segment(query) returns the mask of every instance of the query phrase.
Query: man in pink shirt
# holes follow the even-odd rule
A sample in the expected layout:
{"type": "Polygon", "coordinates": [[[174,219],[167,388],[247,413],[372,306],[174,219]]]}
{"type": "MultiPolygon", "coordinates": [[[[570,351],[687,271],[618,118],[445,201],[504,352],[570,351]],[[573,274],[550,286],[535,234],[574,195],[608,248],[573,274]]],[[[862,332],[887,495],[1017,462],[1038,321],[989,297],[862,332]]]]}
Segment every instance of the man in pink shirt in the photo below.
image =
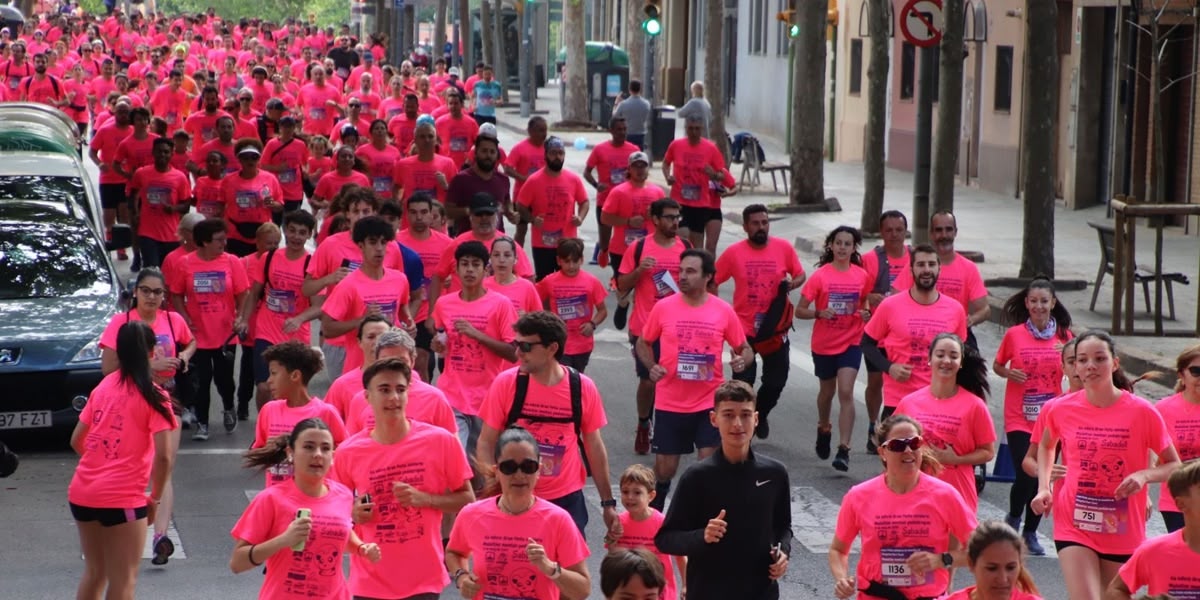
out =
{"type": "MultiPolygon", "coordinates": [[[[869,278],[874,282],[872,291],[868,298],[870,307],[876,307],[884,298],[894,293],[894,284],[901,274],[908,271],[910,263],[909,249],[906,243],[908,231],[907,217],[901,211],[889,210],[880,215],[879,224],[880,236],[884,244],[875,247],[872,251],[862,253],[863,268],[867,271],[869,278]]],[[[864,395],[868,418],[867,453],[877,454],[874,431],[883,400],[883,375],[870,361],[866,361],[867,383],[864,395]]]]}
{"type": "MultiPolygon", "coordinates": [[[[525,181],[533,174],[545,166],[545,155],[544,144],[548,136],[548,124],[542,116],[534,116],[529,119],[527,126],[527,138],[519,142],[511,148],[504,165],[505,173],[515,181],[511,197],[518,197],[525,181]]],[[[523,219],[518,223],[514,238],[518,246],[524,246],[528,223],[523,219]]]]}
{"type": "MultiPolygon", "coordinates": [[[[129,223],[128,206],[126,199],[126,188],[128,181],[115,167],[119,144],[134,131],[131,122],[131,106],[125,102],[119,102],[114,110],[112,122],[97,129],[94,133],[89,146],[89,157],[100,169],[99,190],[106,230],[106,234],[110,234],[112,225],[118,222],[129,223]]],[[[123,260],[126,256],[123,250],[118,252],[118,257],[123,260]]]]}
{"type": "Polygon", "coordinates": [[[170,160],[174,146],[171,140],[164,138],[155,138],[153,145],[153,164],[141,167],[135,171],[128,185],[128,195],[135,200],[135,219],[138,223],[138,239],[143,267],[159,267],[166,255],[179,246],[176,232],[182,214],[190,211],[191,185],[186,174],[171,167],[170,160]]]}
{"type": "Polygon", "coordinates": [[[682,206],[681,235],[688,237],[694,246],[703,247],[715,254],[723,216],[719,208],[709,207],[710,185],[725,178],[721,170],[726,168],[723,156],[714,143],[703,137],[703,131],[706,126],[702,117],[695,115],[686,119],[686,138],[674,140],[669,146],[662,162],[662,171],[667,182],[671,187],[670,196],[682,206]]]}
{"type": "Polygon", "coordinates": [[[183,129],[191,135],[193,145],[198,148],[204,144],[216,138],[217,132],[217,119],[228,114],[221,107],[219,92],[217,88],[211,85],[204,88],[202,92],[202,111],[190,115],[184,122],[183,129]]]}
{"type": "Polygon", "coordinates": [[[193,96],[182,88],[184,77],[183,72],[179,70],[171,70],[169,77],[169,84],[158,88],[150,99],[148,106],[154,116],[163,118],[168,124],[168,135],[183,127],[185,117],[188,111],[187,107],[190,100],[193,96]]]}
{"type": "Polygon", "coordinates": [[[479,126],[472,118],[463,112],[463,97],[456,91],[452,91],[447,94],[447,106],[449,110],[449,114],[436,120],[436,128],[439,136],[442,141],[441,153],[451,159],[456,169],[464,165],[471,146],[479,131],[479,126]]]}
{"type": "MultiPolygon", "coordinates": [[[[768,208],[761,204],[752,204],[743,209],[743,228],[748,238],[732,245],[724,251],[716,262],[716,282],[718,286],[733,278],[735,284],[733,305],[747,336],[753,339],[758,336],[760,328],[766,328],[763,333],[774,332],[777,323],[765,323],[764,319],[782,284],[786,283],[788,291],[797,289],[805,282],[806,274],[794,248],[785,239],[769,236],[770,222],[768,208]]],[[[764,440],[769,434],[768,415],[777,404],[788,379],[790,364],[790,344],[785,333],[781,345],[773,352],[762,355],[763,370],[762,383],[756,395],[759,418],[754,434],[764,440]]],[[[753,386],[757,375],[756,360],[749,360],[746,370],[734,374],[734,378],[753,386]]]]}
{"type": "Polygon", "coordinates": [[[316,66],[311,69],[311,82],[301,88],[298,95],[298,107],[301,112],[303,120],[302,132],[309,135],[329,135],[332,130],[336,117],[341,111],[340,105],[342,100],[342,95],[334,86],[327,84],[326,75],[323,68],[316,66]]]}
{"type": "Polygon", "coordinates": [[[931,379],[931,370],[929,358],[932,340],[940,333],[951,332],[964,339],[967,331],[965,312],[960,304],[938,290],[939,266],[937,251],[931,245],[920,245],[912,248],[910,276],[914,283],[907,291],[890,296],[873,310],[865,328],[861,346],[866,359],[884,373],[884,407],[879,419],[884,420],[891,415],[903,397],[929,384],[931,379]]]}
{"type": "Polygon", "coordinates": [[[60,78],[47,73],[47,54],[36,54],[33,59],[34,69],[34,74],[23,79],[20,86],[20,101],[42,103],[57,108],[61,108],[66,105],[64,85],[60,78]]]}
{"type": "MultiPolygon", "coordinates": [[[[419,193],[409,197],[407,202],[408,228],[398,231],[396,240],[415,251],[420,257],[424,268],[425,280],[421,282],[409,282],[428,292],[432,281],[433,275],[446,248],[450,246],[452,240],[447,235],[431,228],[433,217],[433,200],[428,194],[419,193]]],[[[415,338],[416,352],[414,367],[418,373],[427,380],[431,380],[430,356],[431,352],[432,336],[426,327],[418,327],[415,338]]],[[[424,298],[415,316],[417,322],[423,324],[429,316],[429,300],[424,298]]]]}
{"type": "Polygon", "coordinates": [[[614,117],[610,120],[609,131],[612,137],[611,142],[597,145],[588,157],[583,177],[596,191],[596,217],[599,228],[599,239],[592,257],[592,264],[602,264],[607,261],[607,256],[600,260],[600,256],[607,254],[612,228],[603,222],[602,211],[605,202],[611,190],[627,180],[629,157],[640,151],[637,146],[627,141],[627,124],[624,117],[614,117]]]}
{"type": "Polygon", "coordinates": [[[587,193],[581,178],[573,172],[563,169],[565,162],[565,146],[561,139],[552,136],[545,143],[545,167],[529,177],[517,198],[517,208],[522,216],[522,220],[533,224],[532,241],[534,262],[537,279],[541,280],[558,269],[556,251],[559,240],[577,238],[577,228],[583,223],[589,209],[587,193]]]}
{"type": "Polygon", "coordinates": [[[681,292],[659,301],[650,312],[635,348],[636,359],[649,373],[651,381],[656,383],[653,449],[655,454],[656,496],[651,505],[662,511],[681,456],[695,450],[700,461],[710,456],[721,443],[720,435],[709,418],[713,396],[724,379],[723,345],[728,344],[732,350],[729,362],[734,373],[742,372],[754,357],[739,319],[732,306],[707,290],[716,274],[716,264],[711,254],[704,250],[690,249],[681,254],[678,286],[681,292]],[[656,341],[660,344],[657,353],[652,346],[656,341]]]}

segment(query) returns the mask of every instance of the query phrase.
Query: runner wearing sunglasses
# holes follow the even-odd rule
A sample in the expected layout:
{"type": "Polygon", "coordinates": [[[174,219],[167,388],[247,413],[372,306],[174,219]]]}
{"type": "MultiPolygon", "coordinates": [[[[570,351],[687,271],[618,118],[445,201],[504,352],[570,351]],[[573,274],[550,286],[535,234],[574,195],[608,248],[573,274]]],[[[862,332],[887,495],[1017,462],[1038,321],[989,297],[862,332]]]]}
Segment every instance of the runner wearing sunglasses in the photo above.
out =
{"type": "Polygon", "coordinates": [[[942,467],[924,442],[922,426],[909,416],[897,414],[881,422],[877,432],[878,448],[885,473],[853,487],[843,499],[829,553],[829,564],[838,598],[918,600],[937,597],[946,592],[950,579],[949,568],[968,565],[965,542],[976,525],[975,517],[954,487],[935,477],[942,467]],[[848,555],[854,539],[862,535],[862,552],[855,575],[849,574],[848,555]]]}
{"type": "MultiPolygon", "coordinates": [[[[1161,400],[1154,407],[1163,418],[1182,461],[1186,462],[1200,457],[1200,344],[1187,349],[1176,358],[1176,369],[1178,378],[1175,388],[1176,394],[1161,400]]],[[[1184,525],[1184,518],[1165,482],[1160,487],[1159,503],[1158,507],[1168,531],[1172,532],[1182,529],[1184,525]]]]}

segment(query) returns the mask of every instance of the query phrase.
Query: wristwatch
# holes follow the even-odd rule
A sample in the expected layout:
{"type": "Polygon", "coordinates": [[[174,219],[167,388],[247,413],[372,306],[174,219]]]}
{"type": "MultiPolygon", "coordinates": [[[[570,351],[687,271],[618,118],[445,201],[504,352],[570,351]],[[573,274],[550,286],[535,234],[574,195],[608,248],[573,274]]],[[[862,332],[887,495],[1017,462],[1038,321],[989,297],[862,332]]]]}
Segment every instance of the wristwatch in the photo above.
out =
{"type": "Polygon", "coordinates": [[[561,563],[556,562],[554,568],[550,574],[548,575],[549,579],[553,580],[557,580],[561,576],[562,572],[561,563]]]}
{"type": "Polygon", "coordinates": [[[944,567],[948,569],[953,565],[954,561],[953,555],[949,552],[943,552],[941,555],[941,560],[944,567]]]}
{"type": "Polygon", "coordinates": [[[459,568],[455,572],[451,574],[452,582],[457,588],[458,585],[458,581],[461,576],[468,574],[468,573],[465,569],[459,568]]]}
{"type": "Polygon", "coordinates": [[[600,503],[601,508],[614,508],[618,505],[616,499],[610,499],[608,500],[602,500],[600,503]]]}

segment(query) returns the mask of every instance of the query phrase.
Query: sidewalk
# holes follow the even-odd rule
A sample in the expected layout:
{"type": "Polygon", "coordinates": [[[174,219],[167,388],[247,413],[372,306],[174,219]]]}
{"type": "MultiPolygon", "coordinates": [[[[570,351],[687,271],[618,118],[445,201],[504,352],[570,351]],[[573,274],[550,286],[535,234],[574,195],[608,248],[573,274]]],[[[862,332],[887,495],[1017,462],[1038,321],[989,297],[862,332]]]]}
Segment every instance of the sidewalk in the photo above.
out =
{"type": "MultiPolygon", "coordinates": [[[[1058,291],[1058,298],[1070,309],[1076,334],[1091,328],[1108,330],[1111,324],[1112,277],[1105,276],[1094,312],[1088,310],[1101,257],[1097,232],[1087,222],[1110,223],[1104,205],[1074,212],[1057,205],[1055,212],[1055,255],[1057,280],[1087,280],[1087,289],[1076,291],[1058,291]]],[[[958,248],[981,252],[985,259],[979,266],[984,281],[1017,276],[1021,257],[1023,207],[1020,199],[972,187],[960,186],[956,188],[954,206],[959,228],[958,248]]],[[[780,214],[772,219],[772,235],[795,240],[795,246],[810,271],[829,231],[841,224],[859,226],[864,188],[862,163],[825,163],[825,196],[838,198],[843,211],[830,213],[780,214]]],[[[1181,227],[1165,229],[1163,247],[1163,272],[1183,272],[1192,282],[1186,286],[1175,286],[1176,321],[1164,320],[1164,330],[1194,330],[1197,306],[1197,262],[1200,255],[1200,238],[1184,235],[1181,227]]],[[[1165,385],[1174,385],[1174,357],[1199,341],[1193,337],[1169,338],[1122,336],[1115,339],[1123,367],[1135,375],[1158,369],[1166,374],[1156,380],[1165,385]]],[[[723,210],[730,225],[740,225],[742,208],[750,204],[778,205],[789,201],[782,191],[775,193],[769,183],[724,199],[723,210]]],[[[884,207],[912,215],[912,173],[887,168],[884,207]]],[[[558,87],[540,88],[537,107],[551,124],[559,120],[558,87]]],[[[1153,264],[1154,255],[1154,231],[1142,226],[1137,235],[1136,263],[1153,264]]],[[[783,140],[774,135],[755,132],[769,161],[787,161],[783,140]]],[[[591,147],[609,139],[607,132],[550,132],[563,138],[569,146],[580,137],[591,147]]],[[[500,108],[500,126],[524,136],[524,123],[515,107],[500,108]]],[[[1135,289],[1135,329],[1152,330],[1154,326],[1139,289],[1135,289]]],[[[992,320],[997,321],[1002,303],[1019,289],[989,286],[992,320]]],[[[729,120],[725,126],[730,135],[746,130],[729,120]]],[[[742,165],[729,165],[734,176],[740,180],[742,165]]],[[[660,170],[652,168],[652,179],[662,185],[660,170]]],[[[683,124],[677,124],[676,137],[683,137],[683,124]]],[[[877,242],[866,240],[864,250],[873,247],[877,242]]],[[[1152,284],[1150,303],[1155,302],[1152,284]]],[[[1168,311],[1165,296],[1162,310],[1168,311]]]]}

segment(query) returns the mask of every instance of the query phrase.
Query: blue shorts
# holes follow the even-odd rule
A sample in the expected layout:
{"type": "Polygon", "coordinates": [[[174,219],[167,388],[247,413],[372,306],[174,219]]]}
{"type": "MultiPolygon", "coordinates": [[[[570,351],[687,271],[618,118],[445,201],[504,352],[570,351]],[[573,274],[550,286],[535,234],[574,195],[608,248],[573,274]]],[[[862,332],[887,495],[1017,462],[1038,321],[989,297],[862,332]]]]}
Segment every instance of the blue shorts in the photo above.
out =
{"type": "Polygon", "coordinates": [[[269,375],[269,367],[263,356],[264,352],[273,345],[269,341],[262,339],[255,339],[252,354],[255,383],[265,383],[269,375]]]}
{"type": "Polygon", "coordinates": [[[695,449],[716,447],[720,445],[720,433],[711,423],[709,410],[690,413],[683,413],[666,411],[655,409],[654,430],[652,440],[652,452],[656,454],[673,455],[691,454],[695,449]]]}
{"type": "Polygon", "coordinates": [[[824,355],[813,352],[814,371],[819,380],[826,380],[835,379],[839,370],[843,368],[859,370],[862,360],[861,346],[850,346],[842,353],[835,355],[824,355]]]}

